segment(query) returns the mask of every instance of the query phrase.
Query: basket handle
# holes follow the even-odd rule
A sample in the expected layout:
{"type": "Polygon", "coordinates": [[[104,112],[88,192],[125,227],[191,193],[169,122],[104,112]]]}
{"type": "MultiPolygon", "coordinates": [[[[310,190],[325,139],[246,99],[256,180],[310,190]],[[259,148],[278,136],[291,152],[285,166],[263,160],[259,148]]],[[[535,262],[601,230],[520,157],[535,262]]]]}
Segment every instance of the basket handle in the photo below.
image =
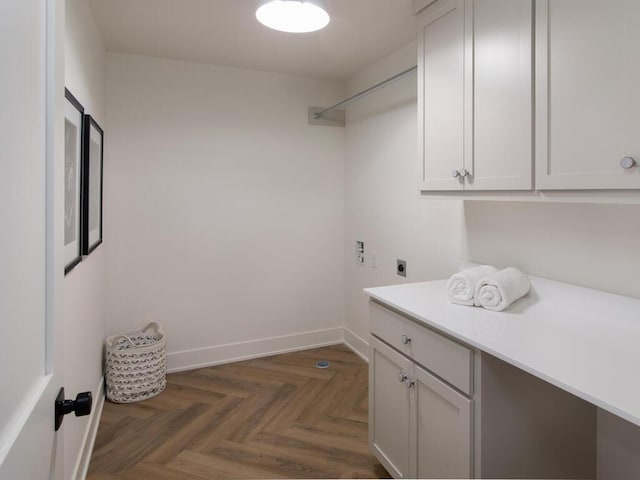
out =
{"type": "MultiPolygon", "coordinates": [[[[122,334],[114,337],[111,341],[114,345],[118,340],[123,339],[132,347],[137,348],[138,346],[133,342],[129,336],[122,334]]],[[[152,327],[156,334],[163,334],[162,330],[158,323],[154,322],[151,322],[145,326],[142,330],[142,332],[145,332],[152,327]]]]}
{"type": "Polygon", "coordinates": [[[115,344],[118,340],[122,339],[126,340],[127,344],[128,342],[130,346],[135,348],[136,346],[133,342],[128,336],[124,335],[118,335],[111,340],[111,344],[115,345],[115,344]]]}
{"type": "Polygon", "coordinates": [[[142,331],[145,332],[150,328],[153,328],[156,334],[162,334],[163,332],[161,328],[157,322],[150,322],[144,327],[142,331]]]}

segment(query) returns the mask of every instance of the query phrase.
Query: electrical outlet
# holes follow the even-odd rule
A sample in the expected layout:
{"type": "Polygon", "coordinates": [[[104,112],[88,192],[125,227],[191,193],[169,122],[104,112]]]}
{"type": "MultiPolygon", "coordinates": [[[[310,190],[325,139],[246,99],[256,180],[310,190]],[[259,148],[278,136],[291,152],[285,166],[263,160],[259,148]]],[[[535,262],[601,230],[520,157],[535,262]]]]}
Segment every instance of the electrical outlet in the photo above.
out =
{"type": "Polygon", "coordinates": [[[356,264],[360,265],[364,265],[365,261],[365,257],[364,242],[362,241],[356,241],[355,250],[355,260],[356,264]]]}
{"type": "Polygon", "coordinates": [[[404,260],[398,259],[397,262],[397,275],[404,277],[406,277],[406,261],[404,260]]]}

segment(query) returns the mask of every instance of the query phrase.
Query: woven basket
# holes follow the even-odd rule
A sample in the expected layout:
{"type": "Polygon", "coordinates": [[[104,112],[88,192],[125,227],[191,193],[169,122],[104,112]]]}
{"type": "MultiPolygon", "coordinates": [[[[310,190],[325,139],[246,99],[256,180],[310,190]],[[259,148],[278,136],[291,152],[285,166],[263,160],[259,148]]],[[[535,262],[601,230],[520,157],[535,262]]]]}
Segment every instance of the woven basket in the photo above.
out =
{"type": "Polygon", "coordinates": [[[126,332],[106,338],[106,398],[115,403],[130,403],[144,400],[152,397],[162,392],[166,386],[166,363],[165,336],[160,326],[154,322],[150,322],[145,328],[126,332]]]}

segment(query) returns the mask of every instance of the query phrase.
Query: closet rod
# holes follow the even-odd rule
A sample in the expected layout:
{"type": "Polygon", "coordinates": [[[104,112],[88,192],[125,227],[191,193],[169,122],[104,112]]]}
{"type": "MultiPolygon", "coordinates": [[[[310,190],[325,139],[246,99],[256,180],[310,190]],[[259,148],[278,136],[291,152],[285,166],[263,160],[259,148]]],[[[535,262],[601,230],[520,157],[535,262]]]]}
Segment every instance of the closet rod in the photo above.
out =
{"type": "Polygon", "coordinates": [[[353,96],[330,107],[313,114],[313,116],[316,120],[321,118],[324,115],[335,110],[347,105],[364,97],[410,74],[417,70],[417,65],[416,65],[367,89],[353,96]]]}

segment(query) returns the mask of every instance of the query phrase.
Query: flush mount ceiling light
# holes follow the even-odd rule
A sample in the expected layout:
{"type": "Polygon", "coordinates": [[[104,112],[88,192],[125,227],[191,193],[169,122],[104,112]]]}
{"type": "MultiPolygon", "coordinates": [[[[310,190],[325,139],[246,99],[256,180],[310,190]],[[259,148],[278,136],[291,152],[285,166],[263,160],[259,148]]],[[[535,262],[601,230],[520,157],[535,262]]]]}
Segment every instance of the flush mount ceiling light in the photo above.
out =
{"type": "Polygon", "coordinates": [[[320,0],[268,0],[263,2],[256,12],[256,17],[260,23],[270,28],[284,32],[299,33],[313,32],[321,29],[328,25],[330,18],[325,8],[324,3],[320,0]]]}

